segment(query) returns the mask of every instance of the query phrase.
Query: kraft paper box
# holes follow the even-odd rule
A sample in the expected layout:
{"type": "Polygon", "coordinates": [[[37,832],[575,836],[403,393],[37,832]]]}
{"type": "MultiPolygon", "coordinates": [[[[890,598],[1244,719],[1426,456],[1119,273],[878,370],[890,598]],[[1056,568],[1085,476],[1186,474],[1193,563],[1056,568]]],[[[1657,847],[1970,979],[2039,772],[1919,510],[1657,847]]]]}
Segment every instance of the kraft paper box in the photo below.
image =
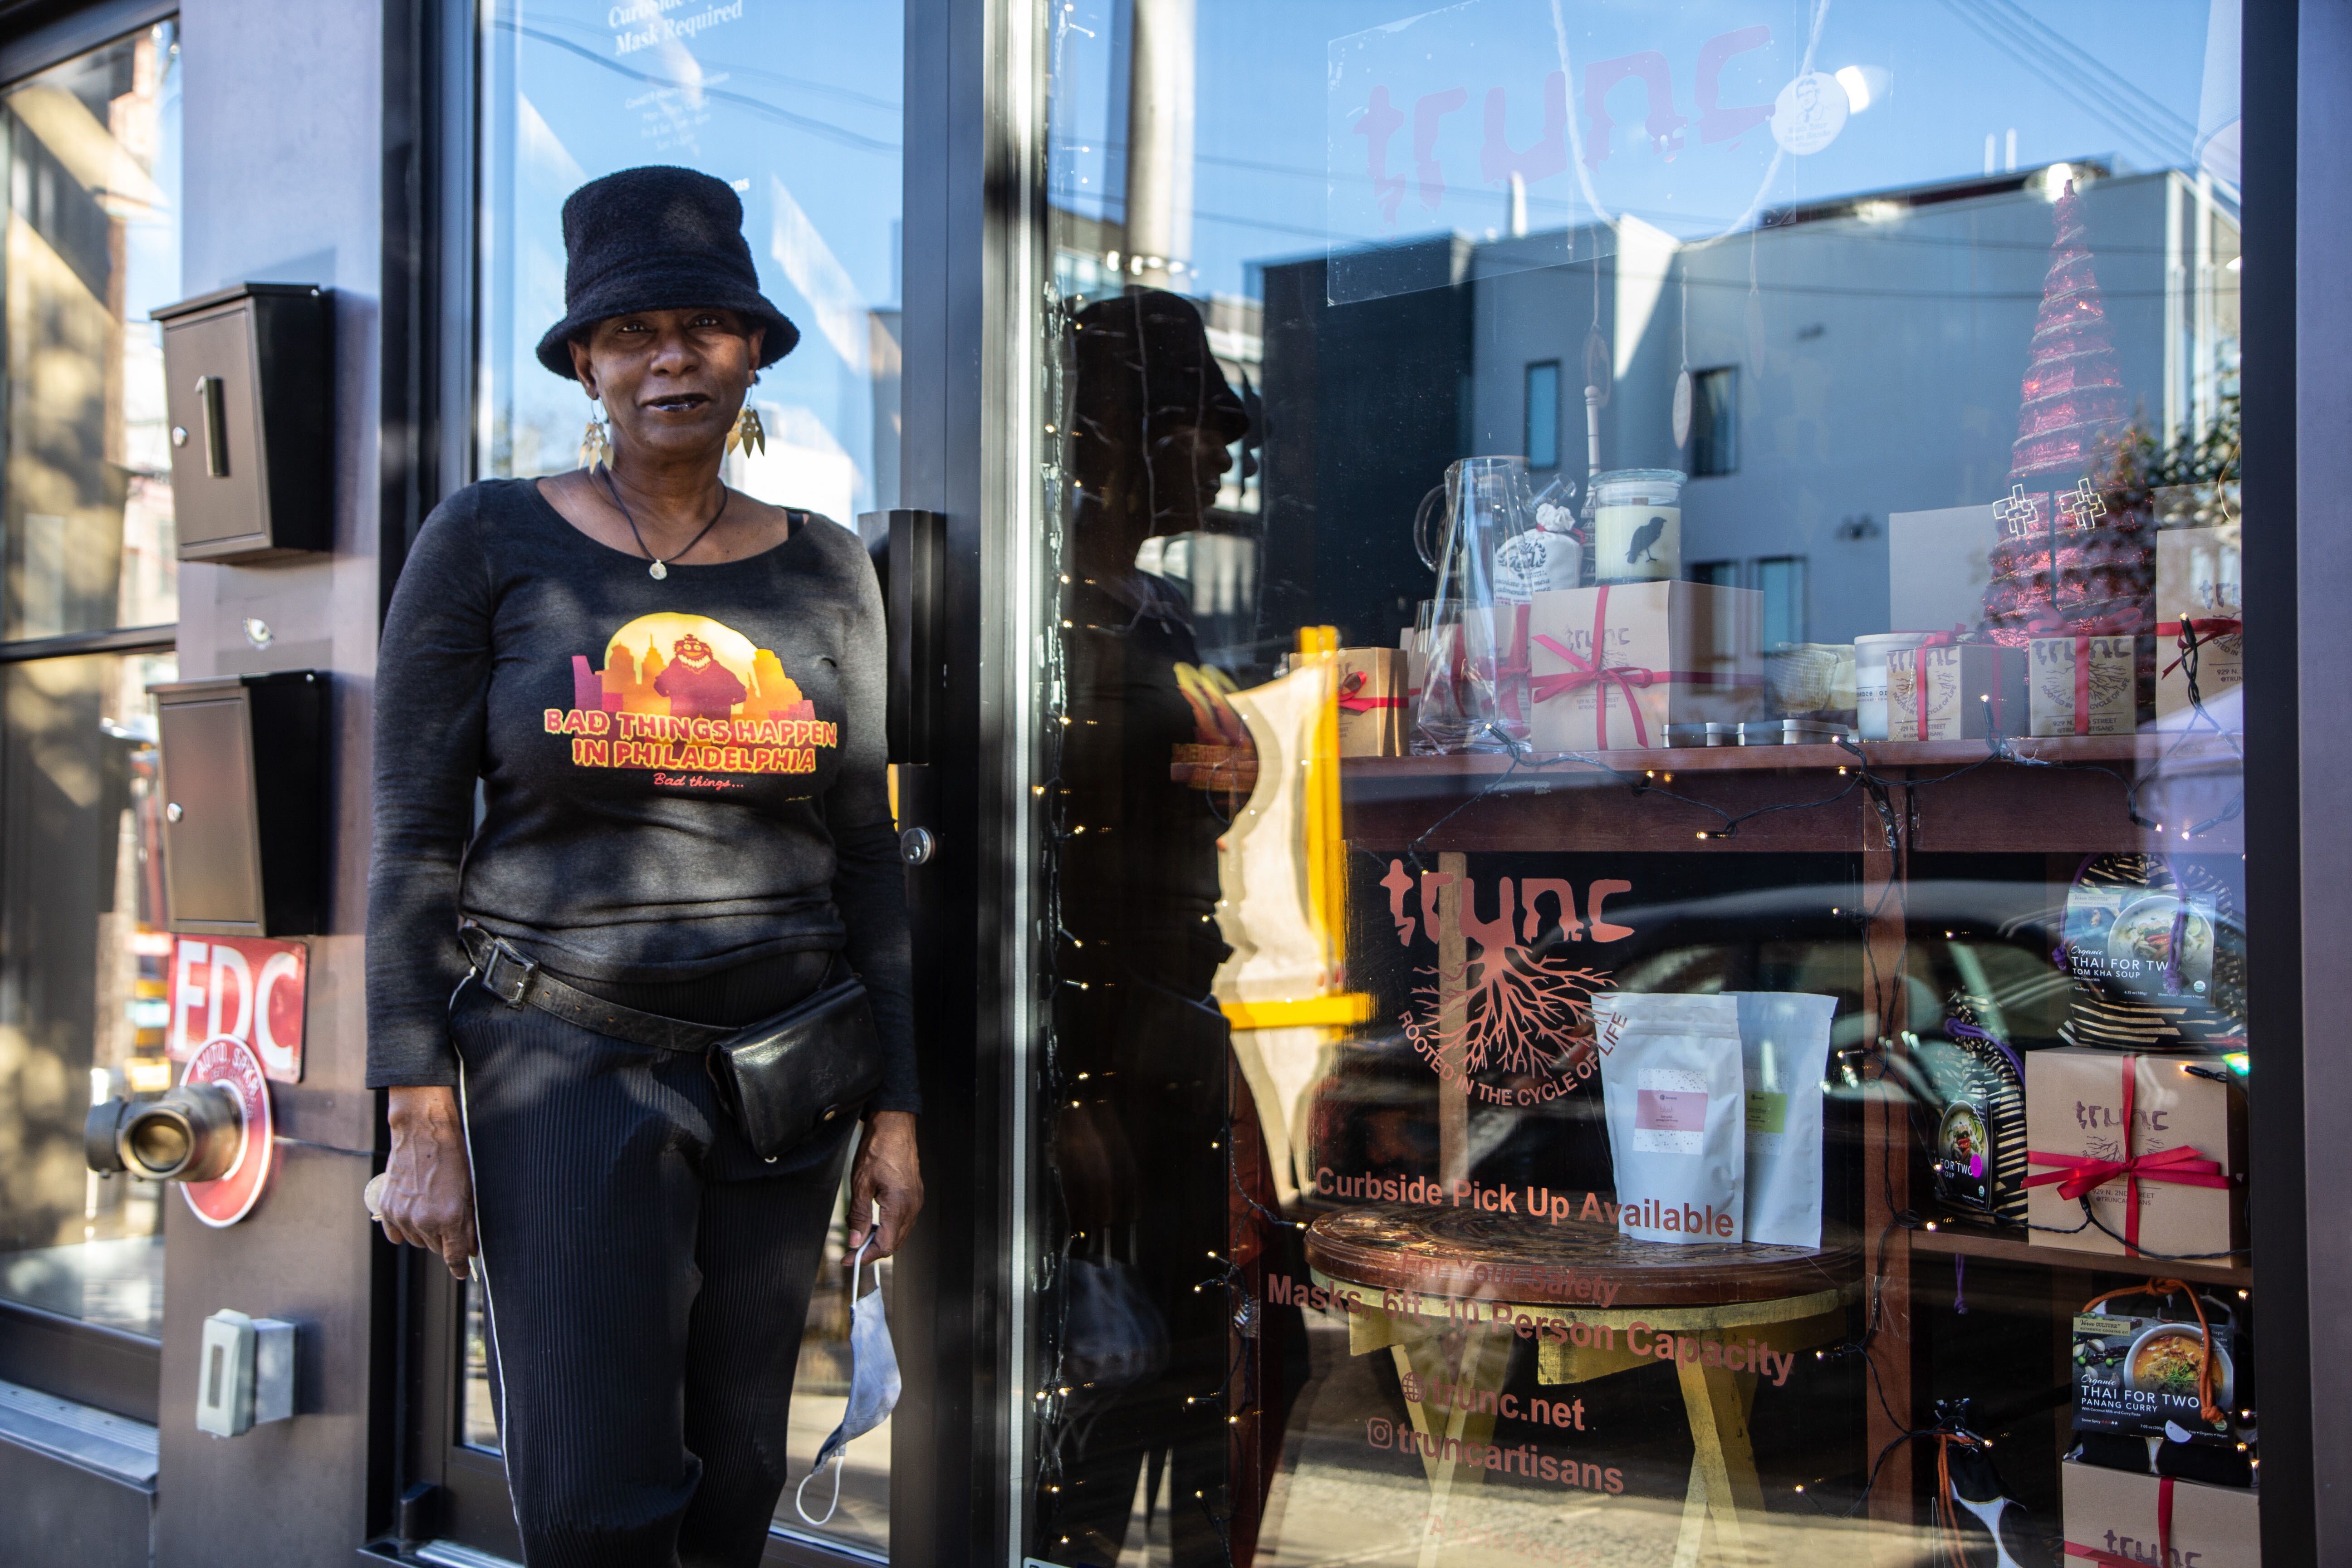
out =
{"type": "Polygon", "coordinates": [[[2066,1460],[2062,1462],[2063,1530],[2068,1564],[2098,1562],[2082,1553],[2095,1551],[2113,1560],[2155,1566],[2169,1547],[2165,1568],[2260,1568],[2259,1494],[2252,1490],[2178,1479],[2171,1480],[2168,1531],[2159,1522],[2163,1479],[2066,1460]]]}
{"type": "Polygon", "coordinates": [[[1529,637],[1531,742],[1538,751],[1571,752],[1664,746],[1668,723],[1743,721],[1759,716],[1763,706],[1759,592],[1680,581],[1542,592],[1534,596],[1529,637]],[[1593,670],[1597,623],[1601,653],[1598,675],[1593,670]]]}
{"type": "Polygon", "coordinates": [[[2196,628],[2196,703],[2190,701],[2189,667],[2184,647],[2183,622],[2159,621],[2157,629],[2156,728],[2164,731],[2189,731],[2235,732],[2242,731],[2242,634],[2236,617],[2199,618],[2187,624],[2196,628]]]}
{"type": "Polygon", "coordinates": [[[2027,719],[2025,651],[1984,642],[1898,650],[1888,656],[1887,710],[1889,741],[1947,741],[1986,737],[1997,726],[2003,734],[2022,733],[2027,719]],[[1918,694],[1924,670],[1926,725],[1922,729],[1918,694]]]}
{"type": "Polygon", "coordinates": [[[1402,754],[1405,749],[1406,694],[1409,656],[1401,650],[1381,648],[1342,648],[1336,655],[1339,685],[1338,742],[1340,756],[1384,756],[1402,754]]]}
{"type": "Polygon", "coordinates": [[[2036,736],[2132,735],[2151,712],[2156,645],[2152,637],[2119,635],[2036,638],[2028,645],[2030,733],[2036,736]]]}
{"type": "MultiPolygon", "coordinates": [[[[2115,1162],[2184,1149],[2218,1163],[2230,1184],[2215,1187],[2161,1180],[2144,1172],[2138,1183],[2138,1245],[2143,1252],[2178,1257],[2224,1254],[2242,1245],[2244,1101],[2238,1088],[2189,1072],[2189,1066],[2212,1066],[2210,1058],[2166,1057],[2071,1047],[2032,1050],[2024,1053],[2029,1178],[2064,1169],[2042,1155],[2115,1162]],[[2126,1151],[2123,1116],[2123,1073],[2134,1074],[2131,1139],[2126,1151]]],[[[2039,1244],[2082,1251],[2126,1254],[2129,1182],[2118,1175],[2087,1194],[2097,1225],[2086,1224],[2080,1200],[2064,1198],[2055,1182],[2028,1186],[2028,1224],[2074,1234],[2038,1234],[2039,1244]]]]}

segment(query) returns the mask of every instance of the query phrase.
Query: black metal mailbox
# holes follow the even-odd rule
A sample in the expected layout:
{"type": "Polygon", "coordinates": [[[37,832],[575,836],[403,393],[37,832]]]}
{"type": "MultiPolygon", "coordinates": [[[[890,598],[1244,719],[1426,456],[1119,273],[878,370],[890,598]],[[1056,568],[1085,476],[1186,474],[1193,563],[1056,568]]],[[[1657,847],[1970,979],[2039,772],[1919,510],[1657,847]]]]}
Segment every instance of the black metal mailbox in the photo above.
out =
{"type": "Polygon", "coordinates": [[[328,681],[315,670],[160,683],[149,689],[157,701],[164,805],[163,849],[171,930],[199,934],[271,937],[317,934],[326,914],[325,777],[328,681]]]}
{"type": "Polygon", "coordinates": [[[152,314],[163,326],[174,507],[180,560],[247,563],[331,549],[333,531],[333,313],[327,289],[306,284],[247,283],[158,309],[152,314]]]}

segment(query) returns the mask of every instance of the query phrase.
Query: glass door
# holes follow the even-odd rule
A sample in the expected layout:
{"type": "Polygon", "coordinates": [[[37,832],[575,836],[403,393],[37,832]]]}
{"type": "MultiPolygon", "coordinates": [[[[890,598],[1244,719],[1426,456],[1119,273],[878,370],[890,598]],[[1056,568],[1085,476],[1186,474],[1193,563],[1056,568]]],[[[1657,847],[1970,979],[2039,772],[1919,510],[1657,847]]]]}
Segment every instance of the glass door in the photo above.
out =
{"type": "MultiPolygon", "coordinates": [[[[762,291],[803,329],[798,349],[762,374],[751,395],[768,434],[761,450],[730,455],[726,482],[762,500],[818,513],[821,525],[857,530],[861,517],[898,504],[902,18],[898,7],[843,7],[782,0],[701,7],[582,0],[484,0],[474,9],[469,88],[478,107],[473,181],[471,478],[522,478],[573,468],[590,406],[576,384],[548,374],[532,355],[541,334],[563,314],[562,201],[582,184],[624,167],[687,164],[728,181],[740,196],[762,291]]],[[[417,1269],[421,1300],[416,1475],[441,1487],[428,1529],[467,1546],[515,1554],[498,1426],[496,1367],[478,1285],[457,1288],[434,1267],[417,1269]]],[[[797,1483],[847,1406],[851,1305],[836,1223],[810,1310],[794,1390],[790,1473],[797,1483]]],[[[848,1447],[837,1511],[819,1529],[782,1502],[769,1554],[772,1562],[887,1558],[890,1518],[889,1432],[886,1426],[848,1447]]],[[[874,1272],[891,1293],[891,1264],[874,1272]]]]}
{"type": "Polygon", "coordinates": [[[1055,1565],[1766,1563],[2258,1561],[2258,1267],[2247,1236],[2249,1033],[2242,816],[2238,6],[1685,0],[1610,5],[1061,0],[1044,11],[1048,274],[1037,336],[1034,725],[1040,842],[1033,1322],[1019,1398],[1024,1555],[1055,1565]]]}

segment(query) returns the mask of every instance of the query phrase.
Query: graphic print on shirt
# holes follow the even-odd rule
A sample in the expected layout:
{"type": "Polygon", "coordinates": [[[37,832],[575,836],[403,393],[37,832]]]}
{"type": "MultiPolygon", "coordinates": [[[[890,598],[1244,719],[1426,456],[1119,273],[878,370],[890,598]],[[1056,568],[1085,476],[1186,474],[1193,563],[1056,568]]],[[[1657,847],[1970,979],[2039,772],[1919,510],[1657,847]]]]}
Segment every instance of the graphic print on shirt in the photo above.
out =
{"type": "Polygon", "coordinates": [[[584,654],[572,657],[573,706],[544,710],[543,726],[547,733],[569,737],[572,762],[581,767],[654,770],[656,784],[719,788],[742,787],[731,775],[814,773],[818,749],[838,747],[838,724],[815,718],[814,709],[772,650],[757,647],[741,633],[708,616],[666,611],[637,617],[618,629],[604,648],[601,670],[584,654]]]}

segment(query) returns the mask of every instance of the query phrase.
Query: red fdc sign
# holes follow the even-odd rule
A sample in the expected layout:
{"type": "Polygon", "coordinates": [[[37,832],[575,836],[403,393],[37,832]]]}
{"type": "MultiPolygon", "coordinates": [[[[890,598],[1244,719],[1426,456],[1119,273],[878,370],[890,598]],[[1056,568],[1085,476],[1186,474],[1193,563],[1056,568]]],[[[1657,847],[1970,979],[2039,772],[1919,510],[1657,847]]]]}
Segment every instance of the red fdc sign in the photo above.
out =
{"type": "Polygon", "coordinates": [[[167,1053],[173,1060],[188,1061],[207,1040],[225,1035],[252,1046],[270,1080],[293,1083],[302,1077],[308,951],[302,943],[268,939],[177,936],[170,967],[167,1053]]]}

